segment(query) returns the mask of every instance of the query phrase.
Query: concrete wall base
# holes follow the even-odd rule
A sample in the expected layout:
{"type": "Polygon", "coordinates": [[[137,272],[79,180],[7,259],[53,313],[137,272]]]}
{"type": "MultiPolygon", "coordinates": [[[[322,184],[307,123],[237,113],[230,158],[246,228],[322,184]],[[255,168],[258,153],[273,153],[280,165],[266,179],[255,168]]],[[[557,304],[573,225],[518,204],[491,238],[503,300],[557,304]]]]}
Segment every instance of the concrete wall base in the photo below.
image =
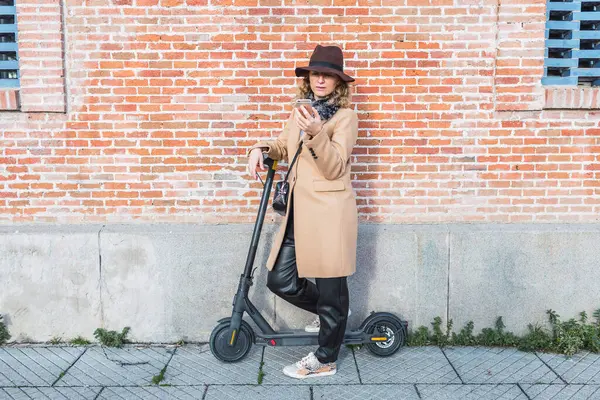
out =
{"type": "MultiPolygon", "coordinates": [[[[93,340],[93,331],[99,327],[118,330],[130,325],[132,340],[146,342],[206,341],[218,319],[230,315],[232,298],[244,266],[253,227],[249,225],[162,225],[53,226],[0,226],[0,310],[15,341],[46,341],[54,337],[70,339],[80,335],[93,340]]],[[[493,326],[497,316],[502,316],[508,329],[518,334],[526,333],[528,323],[547,323],[546,309],[554,309],[565,319],[600,307],[600,224],[488,224],[370,225],[360,225],[357,271],[349,280],[352,312],[350,326],[356,326],[372,311],[391,311],[409,321],[409,330],[422,325],[429,326],[434,317],[453,318],[456,332],[470,320],[475,322],[475,332],[493,326]]],[[[266,275],[265,263],[276,226],[268,225],[263,229],[251,299],[275,327],[302,327],[314,318],[309,313],[295,309],[269,292],[265,285],[266,275]]]]}

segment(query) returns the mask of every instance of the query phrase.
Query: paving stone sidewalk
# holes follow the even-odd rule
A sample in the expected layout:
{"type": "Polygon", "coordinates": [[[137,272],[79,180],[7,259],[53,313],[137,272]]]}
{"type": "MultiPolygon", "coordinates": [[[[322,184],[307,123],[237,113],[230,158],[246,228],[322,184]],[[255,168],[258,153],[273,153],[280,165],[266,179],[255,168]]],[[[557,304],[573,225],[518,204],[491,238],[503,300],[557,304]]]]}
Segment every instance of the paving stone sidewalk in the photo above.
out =
{"type": "Polygon", "coordinates": [[[281,371],[283,366],[299,359],[313,349],[303,347],[265,348],[255,346],[243,361],[233,364],[221,363],[213,357],[207,345],[162,346],[158,345],[129,345],[119,349],[96,346],[79,347],[61,346],[16,345],[0,347],[0,399],[191,399],[214,400],[239,399],[247,400],[372,399],[458,399],[462,400],[511,399],[600,399],[600,354],[580,353],[570,358],[561,355],[521,352],[514,349],[471,347],[440,348],[436,347],[406,347],[390,358],[374,357],[366,349],[354,350],[344,347],[340,355],[338,373],[332,377],[299,381],[285,377],[281,371]],[[261,361],[264,374],[262,384],[257,384],[261,361]],[[163,379],[159,385],[153,384],[153,377],[162,375],[163,379]]]}

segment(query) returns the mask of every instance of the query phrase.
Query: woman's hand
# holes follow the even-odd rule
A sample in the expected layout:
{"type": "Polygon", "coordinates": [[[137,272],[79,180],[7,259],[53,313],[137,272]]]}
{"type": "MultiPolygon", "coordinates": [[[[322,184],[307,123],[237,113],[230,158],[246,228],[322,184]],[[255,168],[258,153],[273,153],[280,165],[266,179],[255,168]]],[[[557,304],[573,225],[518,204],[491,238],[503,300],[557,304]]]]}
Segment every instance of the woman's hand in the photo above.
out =
{"type": "Polygon", "coordinates": [[[257,166],[263,170],[267,169],[264,166],[263,161],[262,148],[255,148],[250,152],[248,160],[248,165],[247,169],[249,174],[255,179],[258,179],[257,166]]]}
{"type": "Polygon", "coordinates": [[[298,112],[295,113],[295,117],[297,125],[307,134],[312,137],[316,135],[322,130],[323,124],[317,110],[313,107],[311,107],[312,111],[312,116],[305,107],[306,106],[302,106],[297,109],[298,112]]]}

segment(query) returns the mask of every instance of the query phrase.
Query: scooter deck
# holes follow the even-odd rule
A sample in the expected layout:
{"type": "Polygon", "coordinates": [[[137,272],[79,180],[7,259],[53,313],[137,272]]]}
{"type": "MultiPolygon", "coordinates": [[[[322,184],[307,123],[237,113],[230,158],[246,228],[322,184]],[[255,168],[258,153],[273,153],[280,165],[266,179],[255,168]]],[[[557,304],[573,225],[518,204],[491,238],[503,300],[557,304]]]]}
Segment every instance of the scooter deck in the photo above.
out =
{"type": "MultiPolygon", "coordinates": [[[[294,330],[288,330],[274,334],[270,334],[256,333],[255,343],[258,345],[271,346],[293,346],[314,345],[318,345],[318,332],[313,333],[298,329],[294,330]]],[[[354,344],[371,343],[370,335],[366,334],[361,330],[353,330],[351,331],[346,331],[344,337],[343,344],[354,344]]]]}

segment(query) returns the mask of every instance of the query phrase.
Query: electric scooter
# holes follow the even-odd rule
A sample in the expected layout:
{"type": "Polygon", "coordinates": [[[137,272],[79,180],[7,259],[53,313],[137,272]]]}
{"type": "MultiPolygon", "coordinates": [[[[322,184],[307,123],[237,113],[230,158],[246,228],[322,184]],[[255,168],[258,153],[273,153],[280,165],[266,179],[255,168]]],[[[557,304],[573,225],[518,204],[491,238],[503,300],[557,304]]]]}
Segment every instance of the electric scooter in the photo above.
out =
{"type": "MultiPolygon", "coordinates": [[[[253,283],[254,272],[252,269],[266,212],[276,168],[277,162],[265,156],[263,164],[269,167],[265,182],[244,271],[240,278],[236,294],[233,299],[233,311],[231,317],[221,319],[213,330],[210,337],[210,348],[213,355],[218,359],[225,362],[235,362],[241,360],[247,355],[253,344],[265,346],[295,346],[318,345],[318,333],[312,333],[301,330],[275,331],[264,318],[248,298],[249,290],[253,283]],[[248,314],[260,330],[256,333],[249,324],[243,320],[243,313],[248,314]]],[[[352,345],[363,345],[372,353],[378,356],[390,356],[400,349],[406,342],[408,323],[389,312],[372,312],[362,323],[358,329],[345,332],[343,344],[352,345]]]]}

